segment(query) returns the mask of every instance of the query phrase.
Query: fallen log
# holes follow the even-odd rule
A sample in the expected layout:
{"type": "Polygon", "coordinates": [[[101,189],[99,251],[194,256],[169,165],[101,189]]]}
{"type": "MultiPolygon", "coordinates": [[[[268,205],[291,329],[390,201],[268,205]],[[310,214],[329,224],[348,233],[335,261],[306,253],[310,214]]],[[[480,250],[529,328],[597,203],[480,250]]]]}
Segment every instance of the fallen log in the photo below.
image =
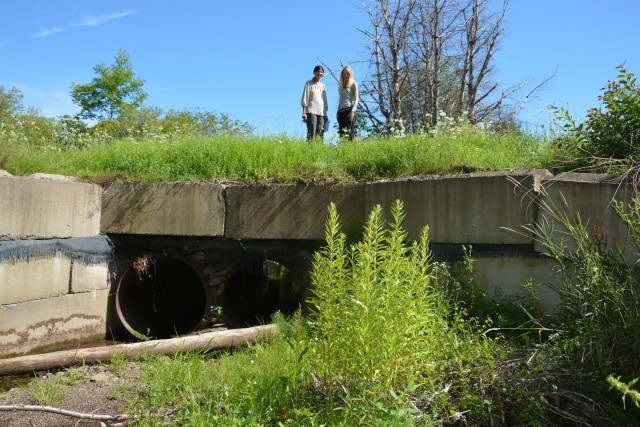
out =
{"type": "Polygon", "coordinates": [[[104,347],[67,350],[35,355],[22,356],[6,359],[0,359],[0,376],[7,375],[23,374],[52,369],[64,368],[77,365],[108,361],[115,355],[121,355],[128,359],[141,355],[169,354],[177,351],[210,350],[216,350],[241,346],[250,343],[258,342],[275,335],[277,331],[277,325],[272,324],[261,326],[238,329],[232,329],[168,339],[154,340],[128,344],[120,344],[104,347]]]}

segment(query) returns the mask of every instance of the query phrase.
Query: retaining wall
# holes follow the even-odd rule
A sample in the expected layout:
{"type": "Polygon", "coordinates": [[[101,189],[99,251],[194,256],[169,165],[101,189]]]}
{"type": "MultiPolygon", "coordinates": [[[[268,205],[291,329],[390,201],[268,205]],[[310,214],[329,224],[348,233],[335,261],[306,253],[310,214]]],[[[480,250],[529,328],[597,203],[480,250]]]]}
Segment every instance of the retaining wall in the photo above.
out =
{"type": "MultiPolygon", "coordinates": [[[[631,257],[635,255],[626,226],[613,211],[610,200],[629,202],[631,187],[617,177],[587,174],[564,174],[554,177],[547,169],[497,173],[411,178],[401,180],[345,185],[243,185],[235,183],[167,183],[149,184],[115,183],[104,188],[65,177],[46,175],[15,177],[0,175],[0,357],[46,349],[109,336],[117,310],[114,303],[114,292],[135,263],[146,257],[173,257],[184,261],[205,289],[204,309],[225,304],[224,296],[248,298],[253,293],[270,293],[256,286],[240,293],[232,287],[245,287],[249,266],[263,260],[274,260],[294,272],[286,290],[276,288],[274,300],[260,299],[255,304],[290,302],[294,289],[298,298],[309,284],[307,271],[313,252],[322,242],[328,203],[336,203],[344,232],[358,231],[375,205],[379,204],[387,211],[396,198],[404,203],[406,230],[413,239],[427,223],[430,228],[430,241],[437,259],[454,262],[461,259],[463,245],[473,247],[477,280],[491,294],[497,291],[504,294],[523,293],[522,285],[529,279],[539,282],[554,282],[553,263],[540,253],[543,249],[523,226],[553,220],[543,207],[561,205],[572,215],[578,213],[605,232],[607,245],[623,247],[631,257]]],[[[540,293],[546,308],[551,310],[556,302],[554,294],[544,287],[540,293]]]]}

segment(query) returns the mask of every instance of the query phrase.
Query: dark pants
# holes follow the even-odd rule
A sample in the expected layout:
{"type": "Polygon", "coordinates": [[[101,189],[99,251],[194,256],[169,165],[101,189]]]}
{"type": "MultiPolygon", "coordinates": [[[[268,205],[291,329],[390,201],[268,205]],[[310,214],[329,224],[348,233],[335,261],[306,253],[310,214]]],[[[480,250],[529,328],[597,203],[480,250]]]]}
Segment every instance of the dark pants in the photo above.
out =
{"type": "Polygon", "coordinates": [[[349,121],[349,115],[352,109],[345,109],[343,110],[339,110],[337,116],[338,123],[340,135],[340,137],[349,136],[349,140],[353,140],[355,136],[355,116],[353,121],[349,121]]]}
{"type": "Polygon", "coordinates": [[[307,113],[307,118],[306,122],[307,128],[307,141],[310,141],[317,137],[319,137],[322,141],[324,130],[324,116],[307,113]]]}

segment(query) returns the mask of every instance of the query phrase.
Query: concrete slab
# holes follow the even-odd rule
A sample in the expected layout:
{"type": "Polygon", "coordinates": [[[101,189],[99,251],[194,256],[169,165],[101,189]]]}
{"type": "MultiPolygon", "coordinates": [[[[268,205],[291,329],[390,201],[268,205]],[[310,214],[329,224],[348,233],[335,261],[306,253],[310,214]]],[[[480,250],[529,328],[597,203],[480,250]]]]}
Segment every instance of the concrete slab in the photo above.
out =
{"type": "MultiPolygon", "coordinates": [[[[573,220],[579,215],[591,235],[603,232],[604,243],[608,248],[619,248],[624,250],[629,262],[633,263],[637,261],[637,250],[629,233],[629,229],[615,212],[611,202],[615,200],[623,203],[628,206],[633,196],[632,182],[625,181],[619,176],[600,174],[572,173],[563,173],[555,177],[542,180],[543,193],[540,199],[540,215],[538,223],[542,227],[546,222],[554,226],[556,230],[565,230],[555,216],[566,215],[573,220]]],[[[542,252],[547,250],[537,241],[535,249],[542,252]]],[[[556,242],[562,237],[558,232],[556,242]]],[[[571,244],[569,240],[565,243],[571,244]]]]}
{"type": "MultiPolygon", "coordinates": [[[[57,255],[46,258],[33,259],[23,262],[0,262],[0,305],[7,304],[12,304],[62,295],[68,293],[69,287],[71,264],[71,259],[57,255]]],[[[0,321],[0,328],[5,327],[0,321]]]]}
{"type": "Polygon", "coordinates": [[[8,240],[62,238],[90,236],[99,234],[101,193],[101,188],[97,185],[59,180],[36,179],[30,178],[0,176],[0,237],[8,240]]]}
{"type": "Polygon", "coordinates": [[[552,176],[547,170],[528,170],[524,171],[447,176],[435,176],[391,182],[377,182],[366,185],[366,207],[368,212],[378,203],[387,214],[393,202],[398,199],[404,203],[405,220],[404,226],[411,238],[416,239],[424,226],[429,224],[431,243],[486,244],[533,244],[532,236],[519,234],[506,229],[519,230],[523,224],[532,223],[535,211],[532,206],[524,203],[522,194],[516,190],[514,185],[508,178],[517,180],[525,187],[534,190],[542,176],[552,176]]]}
{"type": "Polygon", "coordinates": [[[106,337],[106,318],[109,289],[104,289],[85,293],[73,294],[10,305],[0,305],[0,356],[24,354],[35,349],[54,348],[67,344],[92,340],[106,337]]]}
{"type": "Polygon", "coordinates": [[[78,260],[73,260],[71,267],[70,293],[76,293],[89,292],[95,290],[105,289],[110,286],[109,273],[109,269],[107,263],[101,264],[87,264],[83,263],[78,260]]]}
{"type": "Polygon", "coordinates": [[[366,218],[364,208],[364,184],[354,185],[315,185],[294,184],[290,185],[248,185],[226,186],[225,191],[227,203],[225,237],[232,239],[304,239],[308,240],[323,239],[329,203],[335,202],[345,232],[354,227],[360,227],[366,218]]]}
{"type": "Polygon", "coordinates": [[[551,313],[560,301],[558,294],[547,285],[551,284],[560,285],[560,276],[553,271],[554,261],[545,257],[521,257],[506,256],[502,257],[495,257],[479,258],[474,260],[474,281],[486,290],[487,296],[491,299],[503,297],[530,297],[525,285],[530,279],[537,289],[536,298],[541,309],[547,313],[551,313]]]}
{"type": "Polygon", "coordinates": [[[102,202],[101,233],[157,235],[208,236],[222,236],[224,232],[225,209],[221,186],[216,184],[181,182],[179,183],[159,183],[155,184],[135,183],[115,183],[103,191],[102,202]]]}

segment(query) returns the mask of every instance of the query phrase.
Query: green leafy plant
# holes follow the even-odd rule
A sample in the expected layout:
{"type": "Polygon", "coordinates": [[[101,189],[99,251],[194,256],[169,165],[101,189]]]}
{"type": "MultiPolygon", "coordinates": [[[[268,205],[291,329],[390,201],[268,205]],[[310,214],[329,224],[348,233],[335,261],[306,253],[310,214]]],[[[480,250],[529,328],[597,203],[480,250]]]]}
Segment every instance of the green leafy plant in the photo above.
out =
{"type": "MultiPolygon", "coordinates": [[[[633,374],[639,367],[640,343],[637,338],[640,333],[640,307],[636,294],[638,283],[634,276],[634,268],[626,262],[624,253],[620,249],[607,247],[605,231],[599,224],[586,222],[579,213],[573,213],[560,193],[560,206],[556,205],[547,198],[537,200],[541,214],[536,225],[523,227],[529,234],[535,236],[547,255],[557,263],[558,282],[547,284],[560,296],[560,302],[554,316],[546,320],[554,323],[548,329],[556,332],[551,334],[553,346],[574,357],[580,362],[605,371],[614,369],[633,374]]],[[[615,210],[629,226],[633,236],[640,236],[640,199],[634,198],[629,207],[613,202],[615,210]]],[[[511,180],[518,187],[518,182],[511,180]]],[[[546,195],[546,189],[541,189],[546,195]]]]}
{"type": "MultiPolygon", "coordinates": [[[[335,205],[330,205],[326,228],[326,245],[316,253],[312,270],[313,289],[311,322],[313,355],[310,359],[320,388],[329,400],[338,399],[351,417],[382,417],[389,422],[407,421],[417,414],[436,416],[457,412],[457,405],[472,405],[479,393],[472,391],[478,383],[471,379],[472,366],[489,366],[493,364],[491,343],[483,338],[472,322],[465,322],[445,287],[436,280],[444,266],[433,263],[428,241],[428,227],[423,228],[418,241],[409,242],[402,226],[404,216],[402,202],[396,201],[391,208],[391,221],[386,225],[379,205],[369,215],[361,241],[348,246],[345,234],[341,232],[339,220],[335,205]],[[422,401],[420,396],[431,396],[422,401]]],[[[475,375],[483,376],[479,370],[475,375]]]]}
{"type": "Polygon", "coordinates": [[[622,399],[623,405],[626,409],[626,399],[629,398],[634,405],[638,408],[640,408],[640,392],[632,388],[631,387],[638,382],[640,378],[636,378],[628,383],[626,383],[615,377],[610,375],[607,379],[607,381],[610,385],[611,389],[615,389],[622,394],[622,399]]]}
{"type": "Polygon", "coordinates": [[[115,63],[108,67],[105,63],[94,65],[95,76],[91,83],[83,84],[72,83],[71,97],[73,102],[82,108],[80,114],[83,118],[94,119],[115,119],[124,114],[129,110],[138,108],[149,95],[143,90],[144,79],[135,78],[129,54],[121,48],[115,58],[115,63]]]}
{"type": "Polygon", "coordinates": [[[565,133],[558,140],[573,149],[575,155],[582,158],[592,166],[596,166],[600,168],[615,167],[621,171],[625,167],[634,167],[640,160],[640,89],[634,74],[623,65],[618,65],[618,77],[616,81],[609,81],[597,99],[602,103],[601,107],[589,109],[585,120],[579,124],[564,108],[551,107],[553,112],[563,124],[565,133]]]}
{"type": "Polygon", "coordinates": [[[61,376],[49,373],[42,377],[35,377],[27,386],[26,390],[41,404],[47,406],[57,406],[65,397],[68,392],[67,386],[64,383],[61,376]]]}

